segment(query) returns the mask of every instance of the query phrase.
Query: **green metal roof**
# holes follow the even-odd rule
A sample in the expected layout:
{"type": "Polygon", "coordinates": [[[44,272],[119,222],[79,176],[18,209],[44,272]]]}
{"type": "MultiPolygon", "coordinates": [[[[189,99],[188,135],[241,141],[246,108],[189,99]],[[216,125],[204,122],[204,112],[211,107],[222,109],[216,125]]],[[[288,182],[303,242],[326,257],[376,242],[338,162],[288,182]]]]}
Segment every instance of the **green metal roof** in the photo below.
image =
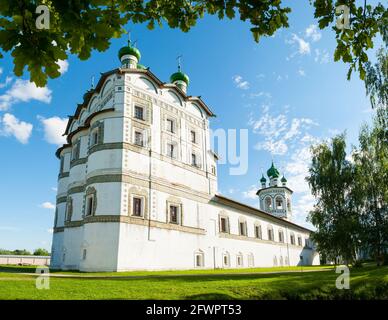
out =
{"type": "Polygon", "coordinates": [[[190,81],[188,76],[182,72],[180,71],[177,72],[171,75],[170,80],[171,83],[174,83],[176,81],[184,81],[188,86],[190,81]]]}
{"type": "Polygon", "coordinates": [[[280,174],[279,175],[279,171],[275,168],[273,161],[272,164],[270,168],[269,170],[268,168],[267,174],[269,178],[278,178],[280,174]]]}
{"type": "Polygon", "coordinates": [[[136,48],[129,45],[128,46],[122,47],[119,51],[118,56],[120,60],[125,55],[131,55],[136,57],[138,61],[140,61],[141,55],[140,51],[136,48]]]}
{"type": "Polygon", "coordinates": [[[264,176],[263,174],[262,177],[260,180],[260,182],[266,183],[265,182],[267,181],[265,177],[264,176]]]}

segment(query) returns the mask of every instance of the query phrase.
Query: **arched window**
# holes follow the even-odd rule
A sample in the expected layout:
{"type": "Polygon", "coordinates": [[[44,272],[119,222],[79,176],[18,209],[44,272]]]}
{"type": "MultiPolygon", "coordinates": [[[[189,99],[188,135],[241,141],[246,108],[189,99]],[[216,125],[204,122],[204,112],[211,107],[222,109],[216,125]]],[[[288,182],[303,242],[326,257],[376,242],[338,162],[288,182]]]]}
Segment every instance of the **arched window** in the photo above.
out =
{"type": "Polygon", "coordinates": [[[227,252],[226,251],[223,255],[223,266],[226,267],[230,267],[230,254],[227,252]]]}
{"type": "Polygon", "coordinates": [[[70,197],[68,197],[66,207],[66,221],[69,222],[71,221],[73,212],[73,199],[70,197]]]}
{"type": "Polygon", "coordinates": [[[201,250],[197,250],[199,251],[196,251],[194,256],[195,258],[195,267],[198,268],[204,267],[204,252],[201,250]]]}
{"type": "Polygon", "coordinates": [[[284,205],[283,198],[281,196],[277,196],[275,200],[276,208],[277,209],[279,210],[284,209],[284,205]]]}
{"type": "Polygon", "coordinates": [[[243,236],[247,236],[247,223],[245,219],[245,218],[240,217],[239,220],[239,235],[243,236]]]}
{"type": "Polygon", "coordinates": [[[97,198],[96,196],[97,192],[95,188],[94,187],[90,187],[86,190],[85,205],[85,216],[94,216],[96,211],[97,205],[97,198]]]}
{"type": "Polygon", "coordinates": [[[255,237],[258,239],[262,239],[262,229],[260,224],[258,223],[256,223],[255,226],[255,237]]]}
{"type": "Polygon", "coordinates": [[[243,256],[241,252],[237,254],[237,262],[236,260],[237,267],[243,267],[243,256]]]}
{"type": "Polygon", "coordinates": [[[253,253],[249,253],[248,256],[248,267],[254,267],[254,257],[253,253]]]}
{"type": "Polygon", "coordinates": [[[265,200],[265,206],[266,210],[272,210],[272,201],[271,197],[266,197],[265,200]]]}
{"type": "Polygon", "coordinates": [[[279,238],[279,242],[283,243],[284,241],[284,234],[282,230],[279,230],[278,234],[279,238]]]}
{"type": "Polygon", "coordinates": [[[269,224],[267,228],[268,234],[268,240],[273,241],[274,241],[274,234],[273,227],[270,225],[269,224]]]}
{"type": "Polygon", "coordinates": [[[279,261],[280,259],[280,266],[283,266],[283,258],[281,255],[279,261]]]}
{"type": "Polygon", "coordinates": [[[294,233],[291,232],[290,235],[290,243],[293,245],[295,245],[295,237],[294,233]]]}

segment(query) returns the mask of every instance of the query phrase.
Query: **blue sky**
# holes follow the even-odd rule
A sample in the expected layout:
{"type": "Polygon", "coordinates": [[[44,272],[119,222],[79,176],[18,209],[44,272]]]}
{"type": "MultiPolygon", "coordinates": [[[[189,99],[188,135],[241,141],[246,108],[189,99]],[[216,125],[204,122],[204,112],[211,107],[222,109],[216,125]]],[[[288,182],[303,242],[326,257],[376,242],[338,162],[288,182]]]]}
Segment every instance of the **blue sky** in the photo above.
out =
{"type": "MultiPolygon", "coordinates": [[[[142,64],[148,66],[162,81],[168,81],[170,74],[176,70],[176,56],[183,54],[183,69],[191,78],[189,94],[201,96],[217,115],[212,121],[212,129],[249,129],[249,167],[246,175],[236,176],[229,175],[229,165],[219,165],[219,189],[225,195],[255,206],[258,202],[254,195],[262,172],[268,170],[272,157],[280,170],[288,178],[290,187],[295,191],[293,199],[294,221],[306,225],[305,218],[314,201],[304,180],[309,159],[308,146],[346,130],[349,142],[356,143],[360,125],[365,121],[369,121],[372,115],[362,82],[355,75],[351,81],[346,80],[347,66],[342,63],[333,63],[333,51],[335,47],[334,31],[328,30],[322,31],[316,28],[312,7],[306,4],[289,2],[293,10],[290,19],[290,28],[279,31],[274,37],[261,39],[259,44],[255,43],[249,30],[249,24],[234,20],[219,21],[216,17],[205,17],[188,33],[165,28],[148,31],[144,25],[131,25],[132,35],[142,53],[142,64]]],[[[77,104],[81,102],[83,93],[89,89],[92,75],[98,80],[99,72],[105,72],[119,66],[117,51],[127,41],[123,38],[112,41],[111,49],[103,53],[95,52],[88,61],[80,61],[71,55],[66,62],[62,62],[62,77],[48,82],[47,88],[37,89],[26,81],[27,76],[17,80],[12,73],[13,64],[8,54],[0,63],[0,145],[1,149],[0,166],[0,248],[12,249],[23,248],[31,250],[38,247],[50,249],[59,163],[54,154],[61,140],[60,134],[68,116],[74,112],[77,104]]]]}

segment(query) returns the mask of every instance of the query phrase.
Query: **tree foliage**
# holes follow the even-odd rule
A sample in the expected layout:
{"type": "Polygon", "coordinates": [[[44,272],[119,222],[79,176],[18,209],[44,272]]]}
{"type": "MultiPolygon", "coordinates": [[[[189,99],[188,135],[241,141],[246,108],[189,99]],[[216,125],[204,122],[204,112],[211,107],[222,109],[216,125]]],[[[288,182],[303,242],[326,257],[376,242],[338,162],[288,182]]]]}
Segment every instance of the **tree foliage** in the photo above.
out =
{"type": "Polygon", "coordinates": [[[38,256],[49,256],[50,254],[46,249],[42,248],[39,248],[35,250],[33,254],[33,255],[38,256]]]}
{"type": "Polygon", "coordinates": [[[388,53],[386,48],[381,47],[377,54],[377,62],[373,65],[369,62],[367,62],[366,67],[366,73],[365,84],[366,92],[370,97],[371,104],[373,108],[377,107],[388,108],[388,53]]]}
{"type": "Polygon", "coordinates": [[[347,161],[345,135],[335,136],[330,143],[324,142],[312,148],[312,161],[307,179],[311,188],[312,194],[317,198],[317,203],[309,214],[309,219],[318,230],[311,237],[317,244],[318,250],[330,260],[334,261],[336,257],[342,257],[349,263],[354,262],[360,249],[376,259],[378,265],[384,264],[384,254],[388,254],[388,122],[388,109],[384,107],[377,108],[372,127],[365,125],[360,130],[358,147],[353,146],[351,155],[352,161],[347,161]]]}
{"type": "MultiPolygon", "coordinates": [[[[231,19],[238,18],[251,24],[250,30],[256,42],[263,36],[271,36],[280,28],[288,27],[288,15],[291,9],[282,5],[282,0],[172,0],[117,0],[113,1],[103,0],[1,0],[0,5],[0,47],[3,52],[10,52],[13,58],[15,75],[21,76],[26,68],[30,74],[30,80],[41,86],[45,86],[48,77],[55,78],[60,75],[58,60],[65,60],[69,53],[76,55],[83,61],[90,57],[92,50],[104,51],[109,48],[111,39],[120,37],[125,31],[122,27],[129,23],[146,23],[149,29],[166,24],[172,28],[178,28],[185,32],[189,31],[205,14],[231,19]],[[35,23],[37,16],[36,7],[42,3],[50,9],[50,29],[37,29],[35,23]]],[[[335,9],[338,4],[345,4],[350,7],[352,16],[352,30],[335,30],[337,39],[337,47],[334,58],[350,64],[350,73],[355,69],[359,70],[362,80],[365,74],[364,64],[369,60],[365,50],[373,47],[373,39],[379,33],[386,35],[387,11],[383,5],[357,7],[354,0],[332,1],[334,0],[311,0],[315,8],[315,16],[319,21],[320,28],[325,28],[334,23],[336,14],[335,9]]]]}
{"type": "Polygon", "coordinates": [[[353,151],[355,163],[355,178],[358,193],[357,198],[360,202],[360,222],[362,226],[361,239],[363,249],[370,254],[375,257],[378,264],[383,264],[385,250],[388,250],[388,128],[387,124],[388,118],[388,113],[387,108],[380,108],[374,120],[374,124],[372,128],[367,125],[363,126],[360,132],[359,139],[360,146],[353,151]]]}
{"type": "Polygon", "coordinates": [[[357,207],[353,198],[349,196],[353,191],[353,169],[351,164],[346,158],[346,149],[345,134],[334,137],[330,143],[326,142],[312,147],[312,161],[307,179],[311,189],[312,194],[318,199],[316,204],[309,215],[309,219],[318,230],[312,235],[313,241],[317,243],[319,251],[325,255],[329,260],[335,260],[336,257],[341,256],[347,263],[351,263],[355,260],[358,243],[358,232],[351,232],[359,228],[357,216],[357,207]]]}

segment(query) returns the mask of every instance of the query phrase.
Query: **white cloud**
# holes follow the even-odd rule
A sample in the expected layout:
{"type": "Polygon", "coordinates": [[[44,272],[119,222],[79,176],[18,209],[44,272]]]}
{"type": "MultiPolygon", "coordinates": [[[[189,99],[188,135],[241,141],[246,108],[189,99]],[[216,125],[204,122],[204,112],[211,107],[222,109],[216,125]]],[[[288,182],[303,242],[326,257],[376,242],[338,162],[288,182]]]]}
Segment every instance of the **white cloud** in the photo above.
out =
{"type": "Polygon", "coordinates": [[[52,144],[61,145],[66,143],[66,137],[61,135],[65,134],[64,133],[67,125],[68,119],[66,118],[53,117],[49,118],[38,117],[38,118],[41,122],[43,124],[44,130],[44,137],[47,142],[52,144]]]}
{"type": "Polygon", "coordinates": [[[57,63],[60,67],[59,72],[62,74],[66,73],[68,70],[69,64],[67,60],[58,60],[57,63]]]}
{"type": "Polygon", "coordinates": [[[51,234],[53,234],[53,228],[49,228],[48,230],[47,228],[47,232],[51,234]]]}
{"type": "Polygon", "coordinates": [[[305,33],[306,38],[311,38],[313,42],[316,42],[320,40],[322,35],[321,34],[318,29],[316,25],[313,24],[306,28],[305,33]]]}
{"type": "Polygon", "coordinates": [[[256,194],[259,188],[255,185],[252,185],[247,191],[243,191],[242,193],[243,197],[249,199],[254,199],[252,200],[258,199],[257,195],[256,194]]]}
{"type": "Polygon", "coordinates": [[[27,144],[32,132],[33,125],[29,123],[22,121],[18,120],[13,114],[6,113],[0,121],[2,125],[0,129],[0,135],[7,136],[14,136],[17,140],[23,144],[27,144]]]}
{"type": "Polygon", "coordinates": [[[51,190],[55,192],[59,191],[58,190],[58,188],[56,187],[52,187],[51,190]]]}
{"type": "Polygon", "coordinates": [[[51,95],[52,91],[46,87],[39,88],[33,83],[27,80],[17,79],[13,84],[11,88],[4,93],[6,94],[0,95],[0,110],[7,110],[12,105],[19,102],[28,102],[31,100],[35,100],[47,103],[51,103],[51,95]]]}
{"type": "Polygon", "coordinates": [[[7,87],[12,81],[13,80],[12,77],[8,76],[7,76],[4,83],[0,83],[0,89],[7,87]]]}
{"type": "Polygon", "coordinates": [[[46,209],[55,210],[56,206],[53,203],[49,202],[44,202],[39,206],[42,208],[46,209]]]}
{"type": "Polygon", "coordinates": [[[0,66],[0,76],[3,72],[3,70],[0,66]]]}
{"type": "Polygon", "coordinates": [[[237,75],[233,77],[233,80],[237,88],[245,90],[249,89],[250,86],[249,82],[243,79],[242,76],[238,75],[237,75]]]}
{"type": "Polygon", "coordinates": [[[313,125],[318,125],[315,122],[307,118],[294,118],[289,121],[286,116],[286,113],[275,116],[270,114],[268,106],[263,106],[262,115],[258,120],[251,118],[247,124],[251,126],[254,133],[263,138],[255,145],[255,149],[268,151],[274,155],[284,155],[289,150],[288,143],[300,138],[303,133],[313,125]]]}
{"type": "Polygon", "coordinates": [[[288,40],[287,43],[292,44],[297,44],[298,48],[298,53],[302,55],[310,54],[311,51],[309,42],[305,41],[304,39],[300,37],[295,34],[292,34],[292,36],[291,40],[288,40]]]}
{"type": "Polygon", "coordinates": [[[315,54],[314,61],[321,64],[325,64],[329,62],[330,61],[329,54],[326,50],[321,51],[320,49],[316,49],[314,50],[315,54]]]}
{"type": "Polygon", "coordinates": [[[303,77],[307,75],[306,74],[305,71],[301,68],[298,70],[298,74],[303,77]]]}

